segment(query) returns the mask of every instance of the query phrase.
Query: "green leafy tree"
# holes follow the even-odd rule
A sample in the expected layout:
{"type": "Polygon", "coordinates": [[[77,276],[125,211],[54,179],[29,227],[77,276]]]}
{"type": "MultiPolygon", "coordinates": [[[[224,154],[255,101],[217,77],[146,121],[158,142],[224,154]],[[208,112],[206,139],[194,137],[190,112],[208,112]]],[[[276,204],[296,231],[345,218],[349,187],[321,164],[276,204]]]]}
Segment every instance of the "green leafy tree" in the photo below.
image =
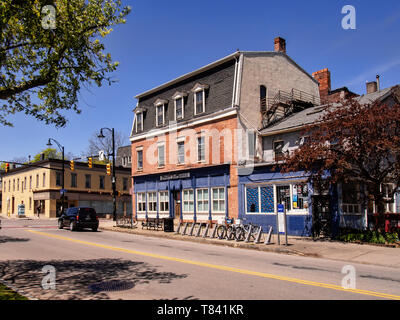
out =
{"type": "Polygon", "coordinates": [[[93,83],[100,87],[105,82],[109,84],[113,82],[110,75],[118,67],[118,62],[113,62],[109,53],[104,53],[105,47],[101,40],[112,31],[112,27],[125,22],[125,17],[130,13],[130,7],[122,7],[121,0],[1,0],[0,5],[0,124],[13,126],[7,119],[10,114],[22,112],[48,124],[53,124],[57,127],[64,127],[67,121],[61,110],[72,110],[79,114],[81,111],[78,107],[78,94],[83,86],[89,86],[93,83]],[[51,8],[56,9],[52,13],[51,8]]]}
{"type": "Polygon", "coordinates": [[[37,154],[33,157],[32,162],[42,161],[41,160],[42,154],[44,154],[44,159],[62,159],[62,153],[57,151],[57,150],[52,148],[48,148],[37,154]]]}

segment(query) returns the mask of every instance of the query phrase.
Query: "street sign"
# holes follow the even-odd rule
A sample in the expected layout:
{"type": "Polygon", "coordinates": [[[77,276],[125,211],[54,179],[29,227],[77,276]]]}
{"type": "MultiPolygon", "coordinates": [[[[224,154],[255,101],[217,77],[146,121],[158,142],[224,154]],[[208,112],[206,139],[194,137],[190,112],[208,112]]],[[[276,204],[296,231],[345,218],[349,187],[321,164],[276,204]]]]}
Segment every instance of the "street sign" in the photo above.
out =
{"type": "Polygon", "coordinates": [[[285,212],[284,205],[282,204],[278,204],[278,229],[280,234],[284,234],[285,232],[285,218],[284,214],[285,212]]]}
{"type": "Polygon", "coordinates": [[[66,189],[62,189],[61,188],[60,193],[62,195],[68,192],[67,191],[66,189]]]}

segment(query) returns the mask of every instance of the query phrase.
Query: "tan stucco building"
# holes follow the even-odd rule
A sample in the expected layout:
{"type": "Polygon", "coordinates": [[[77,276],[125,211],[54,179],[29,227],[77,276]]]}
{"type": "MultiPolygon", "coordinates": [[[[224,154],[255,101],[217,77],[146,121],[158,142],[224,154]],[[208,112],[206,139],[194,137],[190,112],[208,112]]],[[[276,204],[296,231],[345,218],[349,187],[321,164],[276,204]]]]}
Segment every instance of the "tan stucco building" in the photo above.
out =
{"type": "MultiPolygon", "coordinates": [[[[39,215],[47,217],[57,217],[60,213],[62,201],[61,191],[62,187],[62,160],[51,159],[37,162],[10,170],[7,174],[3,174],[2,181],[2,215],[18,216],[18,205],[24,205],[25,216],[32,216],[39,215]]],[[[94,164],[90,169],[87,163],[76,161],[72,172],[69,161],[64,161],[65,171],[65,182],[64,186],[65,194],[65,208],[79,206],[89,206],[95,208],[100,217],[111,214],[113,209],[111,176],[106,175],[106,165],[94,164]]],[[[117,213],[129,215],[132,211],[130,192],[131,186],[131,177],[129,168],[116,167],[117,213]]]]}

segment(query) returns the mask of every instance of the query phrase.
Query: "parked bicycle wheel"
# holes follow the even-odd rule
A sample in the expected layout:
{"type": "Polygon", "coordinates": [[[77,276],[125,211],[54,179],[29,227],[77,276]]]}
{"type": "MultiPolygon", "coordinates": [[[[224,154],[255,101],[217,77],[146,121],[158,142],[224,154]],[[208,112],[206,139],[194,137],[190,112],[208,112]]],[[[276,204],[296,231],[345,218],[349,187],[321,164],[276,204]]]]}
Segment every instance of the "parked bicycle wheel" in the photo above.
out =
{"type": "Polygon", "coordinates": [[[245,238],[245,231],[243,227],[241,226],[240,226],[236,228],[235,233],[235,239],[238,241],[244,240],[245,238]]]}
{"type": "Polygon", "coordinates": [[[223,225],[219,225],[217,228],[217,235],[219,239],[224,239],[226,236],[226,227],[223,225]]]}
{"type": "Polygon", "coordinates": [[[230,240],[236,239],[235,238],[235,228],[236,230],[235,226],[230,225],[227,229],[226,234],[227,239],[230,240]]]}

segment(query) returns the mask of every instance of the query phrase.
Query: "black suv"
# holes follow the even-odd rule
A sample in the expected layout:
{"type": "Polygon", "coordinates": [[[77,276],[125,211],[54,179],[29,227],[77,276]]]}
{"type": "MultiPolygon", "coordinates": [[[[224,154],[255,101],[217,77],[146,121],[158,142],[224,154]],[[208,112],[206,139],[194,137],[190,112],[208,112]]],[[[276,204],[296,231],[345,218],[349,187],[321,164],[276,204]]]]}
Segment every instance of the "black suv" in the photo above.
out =
{"type": "Polygon", "coordinates": [[[72,231],[78,230],[76,229],[91,228],[93,231],[97,231],[99,224],[99,220],[97,215],[95,209],[87,207],[75,207],[67,209],[66,213],[62,214],[58,221],[58,229],[62,229],[67,226],[72,231]]]}

